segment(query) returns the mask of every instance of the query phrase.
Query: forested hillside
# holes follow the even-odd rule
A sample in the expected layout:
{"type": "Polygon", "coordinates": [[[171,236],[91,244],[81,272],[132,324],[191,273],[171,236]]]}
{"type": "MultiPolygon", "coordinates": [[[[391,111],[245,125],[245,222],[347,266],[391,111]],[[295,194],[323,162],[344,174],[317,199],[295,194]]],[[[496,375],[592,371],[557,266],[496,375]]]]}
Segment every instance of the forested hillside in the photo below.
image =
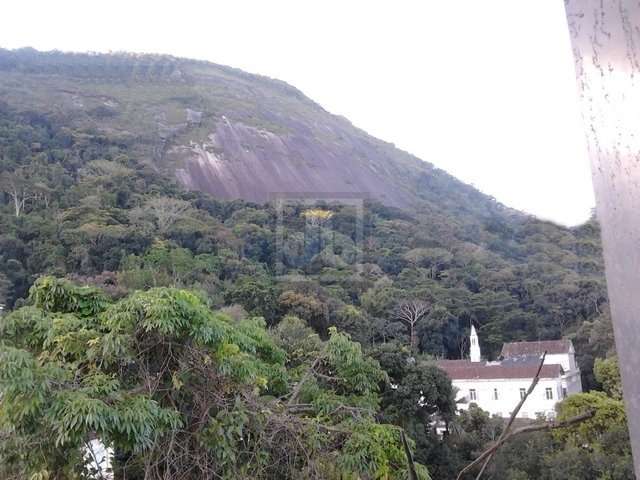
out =
{"type": "MultiPolygon", "coordinates": [[[[305,403],[327,429],[341,429],[348,420],[370,433],[377,423],[403,426],[415,441],[416,460],[429,467],[433,478],[448,478],[495,435],[486,429],[499,428],[477,411],[461,416],[458,432],[440,440],[429,429],[427,419],[435,412],[453,421],[453,395],[428,359],[465,357],[470,324],[478,328],[483,354],[494,359],[505,341],[573,338],[586,389],[603,387],[594,377],[594,360],[614,355],[597,221],[569,229],[513,211],[437,169],[370,137],[329,114],[288,85],[218,66],[163,57],[93,56],[1,51],[0,56],[0,302],[7,312],[2,330],[13,351],[3,353],[3,362],[23,348],[56,364],[64,363],[68,377],[76,367],[97,377],[97,384],[81,386],[83,398],[97,397],[115,409],[108,415],[126,415],[124,403],[109,404],[105,377],[114,378],[113,391],[139,388],[146,381],[140,372],[127,380],[109,362],[154,340],[203,343],[186,361],[182,350],[167,371],[176,393],[153,399],[165,407],[178,398],[182,383],[204,393],[181,369],[200,356],[215,355],[222,362],[214,376],[229,378],[224,397],[214,408],[230,413],[218,422],[258,421],[241,408],[253,408],[261,396],[289,396],[316,353],[336,348],[318,378],[319,391],[307,392],[305,403]],[[261,151],[260,166],[278,171],[269,182],[288,177],[291,147],[309,135],[299,153],[311,152],[313,174],[323,181],[307,183],[284,202],[253,203],[239,198],[256,186],[237,175],[260,176],[248,169],[247,151],[261,151]],[[139,337],[125,316],[163,298],[177,303],[165,315],[199,316],[204,325],[221,315],[223,324],[216,324],[230,340],[202,339],[203,331],[165,326],[162,309],[146,313],[148,338],[139,337]],[[212,127],[217,137],[209,147],[229,164],[241,163],[205,185],[194,180],[207,173],[193,169],[199,158],[177,154],[198,135],[208,135],[212,127]],[[342,134],[345,143],[330,151],[338,164],[352,152],[354,165],[371,153],[367,174],[359,178],[360,166],[337,172],[365,182],[335,185],[318,160],[342,134]],[[100,353],[83,352],[78,343],[59,343],[86,321],[83,341],[108,342],[122,333],[142,343],[105,346],[100,353]],[[69,282],[28,289],[43,275],[65,278],[100,296],[99,305],[83,311],[69,282]],[[236,131],[244,129],[248,137],[278,135],[288,138],[287,154],[268,156],[272,144],[248,143],[236,131]],[[243,355],[255,356],[247,371],[223,367],[228,344],[238,344],[243,355]],[[397,311],[406,302],[421,302],[427,310],[411,327],[397,311]],[[338,409],[342,396],[346,407],[371,411],[337,419],[318,406],[324,401],[338,409]],[[357,365],[345,368],[340,381],[331,378],[344,360],[337,350],[353,349],[357,365]],[[225,137],[224,119],[236,120],[226,133],[246,151],[236,159],[225,137]],[[316,143],[322,124],[306,129],[312,111],[333,138],[316,143]],[[433,390],[423,409],[412,404],[412,394],[433,390]],[[336,191],[357,194],[380,187],[386,191],[350,196],[351,203],[340,203],[336,191]],[[43,299],[42,294],[59,295],[71,288],[67,303],[43,299]],[[209,187],[227,179],[233,186],[219,191],[209,187]],[[407,365],[412,350],[422,368],[407,365]],[[38,329],[59,329],[46,339],[38,329]],[[357,383],[350,369],[365,369],[357,383]],[[382,386],[386,375],[398,389],[382,386]],[[269,373],[255,374],[267,364],[269,373]]],[[[276,474],[261,463],[249,478],[322,478],[337,450],[348,478],[384,478],[385,468],[400,476],[398,457],[357,462],[353,457],[360,447],[356,439],[332,443],[324,437],[312,445],[298,446],[300,457],[275,464],[276,474]],[[302,460],[317,448],[318,465],[302,460]]],[[[52,416],[60,405],[40,406],[22,414],[25,439],[34,433],[35,411],[52,416]]],[[[203,461],[218,461],[216,474],[241,479],[235,457],[213,460],[200,450],[203,461]]],[[[571,451],[534,459],[526,472],[548,472],[571,451]]],[[[147,406],[145,411],[169,431],[184,421],[147,406]]],[[[120,438],[123,451],[153,440],[105,430],[102,434],[120,438]]],[[[501,479],[518,464],[505,458],[491,474],[501,479]]],[[[282,185],[262,184],[262,194],[287,191],[290,179],[282,185]]],[[[287,445],[277,444],[263,459],[276,458],[287,445]]],[[[145,459],[135,457],[135,468],[143,470],[145,459]]],[[[243,460],[259,454],[250,445],[243,460]]],[[[627,449],[614,454],[628,461],[627,449]]],[[[154,362],[167,353],[158,349],[154,362]]],[[[594,460],[591,470],[604,468],[594,460]]]]}

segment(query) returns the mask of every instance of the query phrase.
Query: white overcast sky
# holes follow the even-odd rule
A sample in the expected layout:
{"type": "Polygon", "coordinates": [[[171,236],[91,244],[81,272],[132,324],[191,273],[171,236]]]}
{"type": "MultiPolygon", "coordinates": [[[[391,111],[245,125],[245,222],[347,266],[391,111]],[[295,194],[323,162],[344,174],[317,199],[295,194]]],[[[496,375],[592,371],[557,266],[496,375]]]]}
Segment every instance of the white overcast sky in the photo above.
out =
{"type": "Polygon", "coordinates": [[[207,0],[140,1],[9,0],[3,4],[0,19],[0,48],[31,46],[40,50],[157,52],[208,60],[284,80],[297,87],[331,112],[348,117],[355,125],[446,170],[510,206],[572,226],[587,219],[594,204],[589,166],[577,105],[573,65],[562,0],[348,0],[207,0]]]}

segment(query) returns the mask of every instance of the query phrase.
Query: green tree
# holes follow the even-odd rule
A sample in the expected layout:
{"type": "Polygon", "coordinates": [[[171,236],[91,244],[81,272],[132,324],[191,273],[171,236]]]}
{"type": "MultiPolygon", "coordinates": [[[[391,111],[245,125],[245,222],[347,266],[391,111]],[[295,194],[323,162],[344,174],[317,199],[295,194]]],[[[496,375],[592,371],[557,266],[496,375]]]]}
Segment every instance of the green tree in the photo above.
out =
{"type": "Polygon", "coordinates": [[[601,384],[605,393],[615,400],[622,400],[623,393],[622,390],[622,382],[617,357],[613,356],[605,359],[596,359],[594,367],[594,372],[596,380],[601,384]]]}
{"type": "Polygon", "coordinates": [[[8,309],[8,303],[10,291],[11,286],[10,281],[7,276],[0,272],[0,305],[4,309],[8,309]]]}
{"type": "Polygon", "coordinates": [[[235,282],[227,292],[225,296],[227,303],[236,303],[242,305],[250,314],[262,316],[271,324],[275,321],[278,309],[276,289],[268,277],[256,277],[242,276],[235,282]]]}
{"type": "MultiPolygon", "coordinates": [[[[116,450],[116,478],[361,478],[405,479],[407,469],[397,428],[377,423],[378,389],[385,376],[376,361],[366,356],[348,336],[333,330],[306,372],[291,389],[285,362],[286,354],[266,331],[264,321],[255,318],[235,320],[208,309],[196,295],[184,290],[158,288],[134,293],[114,303],[98,290],[44,277],[31,289],[30,304],[0,319],[0,359],[4,367],[0,372],[0,464],[4,478],[83,478],[83,445],[95,436],[116,450]]],[[[418,465],[422,480],[429,477],[424,467],[418,465]]]]}
{"type": "MultiPolygon", "coordinates": [[[[619,388],[614,386],[616,378],[610,378],[603,383],[611,388],[616,397],[612,397],[603,392],[595,391],[573,395],[562,401],[558,407],[558,419],[562,420],[592,410],[594,414],[592,418],[567,428],[554,431],[554,438],[562,447],[550,459],[551,465],[557,464],[570,455],[580,450],[584,459],[582,463],[587,465],[596,473],[586,478],[609,478],[617,480],[627,479],[632,477],[633,466],[630,443],[626,421],[626,416],[622,398],[618,396],[619,388]]],[[[604,375],[608,368],[600,368],[600,375],[604,375]]],[[[576,473],[567,478],[578,478],[576,473]]]]}

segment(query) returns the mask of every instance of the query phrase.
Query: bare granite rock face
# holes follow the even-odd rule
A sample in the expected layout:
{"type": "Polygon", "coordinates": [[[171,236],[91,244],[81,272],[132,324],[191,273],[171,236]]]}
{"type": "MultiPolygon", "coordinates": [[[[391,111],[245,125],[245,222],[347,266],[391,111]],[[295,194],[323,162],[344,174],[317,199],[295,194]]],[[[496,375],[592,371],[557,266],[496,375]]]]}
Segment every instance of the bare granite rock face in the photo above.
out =
{"type": "Polygon", "coordinates": [[[183,165],[175,170],[178,179],[189,188],[208,192],[225,199],[240,198],[260,203],[268,201],[277,193],[352,193],[370,196],[388,204],[400,207],[408,207],[411,203],[411,193],[401,188],[396,188],[390,180],[391,169],[382,168],[370,159],[380,154],[372,145],[359,139],[353,139],[348,143],[326,145],[307,136],[297,133],[278,134],[256,128],[238,121],[232,122],[225,117],[217,122],[206,143],[174,146],[167,154],[172,159],[171,163],[183,165]]]}
{"type": "Polygon", "coordinates": [[[62,118],[70,133],[81,136],[108,134],[109,139],[129,144],[131,153],[156,171],[175,176],[185,187],[209,193],[218,198],[265,202],[282,193],[326,196],[345,194],[367,197],[395,207],[418,210],[425,214],[474,214],[489,218],[496,208],[505,209],[492,199],[430,164],[364,132],[342,117],[331,114],[293,87],[283,82],[215,64],[160,55],[113,54],[106,55],[0,49],[0,104],[19,112],[35,111],[42,115],[62,118]]]}

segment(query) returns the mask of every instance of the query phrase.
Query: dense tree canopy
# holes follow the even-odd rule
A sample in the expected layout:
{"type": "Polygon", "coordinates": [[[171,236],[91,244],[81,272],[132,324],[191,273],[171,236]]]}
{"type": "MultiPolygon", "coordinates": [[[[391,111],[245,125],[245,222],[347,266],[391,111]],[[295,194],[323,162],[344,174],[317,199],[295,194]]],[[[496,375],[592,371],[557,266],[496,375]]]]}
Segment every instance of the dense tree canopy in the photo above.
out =
{"type": "MultiPolygon", "coordinates": [[[[41,273],[94,277],[110,271],[122,290],[166,286],[193,286],[207,293],[217,306],[235,302],[272,323],[286,313],[301,316],[324,336],[329,325],[344,322],[357,338],[369,344],[382,340],[406,341],[405,336],[413,330],[418,351],[457,359],[465,350],[465,342],[470,322],[479,328],[483,351],[490,357],[497,355],[503,341],[586,335],[583,325],[607,314],[598,232],[595,220],[573,230],[499,210],[481,215],[468,212],[468,200],[461,198],[457,209],[449,203],[440,214],[427,210],[414,214],[370,203],[361,215],[348,206],[324,205],[320,222],[313,210],[291,204],[279,212],[274,205],[258,206],[239,201],[219,202],[201,194],[182,192],[136,153],[135,146],[122,139],[66,128],[54,118],[16,112],[6,106],[0,108],[0,171],[2,175],[0,219],[0,294],[10,308],[27,295],[28,288],[41,273]],[[395,314],[401,305],[421,301],[431,307],[411,328],[391,324],[403,322],[395,314]],[[18,175],[25,196],[17,216],[11,183],[18,175]],[[358,322],[341,317],[347,306],[359,309],[358,322]]],[[[586,381],[590,382],[593,356],[579,348],[586,381]]],[[[433,191],[424,191],[425,201],[432,200],[433,191]]]]}
{"type": "MultiPolygon", "coordinates": [[[[405,478],[407,465],[398,434],[400,427],[408,434],[421,476],[450,478],[500,434],[500,422],[476,408],[457,416],[451,382],[431,361],[435,358],[465,358],[470,324],[478,328],[483,355],[494,360],[505,341],[569,338],[574,342],[586,392],[559,405],[559,415],[569,416],[597,404],[600,414],[579,429],[556,435],[538,433],[520,437],[502,451],[485,474],[494,479],[628,478],[630,458],[596,219],[570,229],[514,212],[438,170],[402,180],[417,193],[416,209],[401,210],[367,200],[359,208],[326,200],[259,205],[239,200],[221,201],[203,193],[183,190],[161,167],[162,154],[171,148],[172,134],[140,135],[101,128],[122,113],[103,103],[88,112],[42,110],[36,97],[21,109],[0,100],[0,304],[5,306],[0,325],[0,442],[2,478],[80,478],[83,445],[96,435],[116,449],[116,467],[133,479],[182,471],[195,478],[345,478],[350,479],[405,478]],[[435,420],[445,422],[445,436],[435,434],[435,420]],[[607,465],[613,465],[611,477],[603,477],[607,465]]],[[[108,67],[99,58],[69,57],[65,66],[58,63],[62,54],[38,57],[37,70],[56,76],[63,70],[83,79],[100,78],[123,96],[122,75],[144,79],[156,94],[166,87],[166,71],[175,72],[175,59],[152,57],[135,68],[126,57],[116,57],[108,67]]],[[[123,120],[130,129],[149,120],[131,107],[123,120]]],[[[171,106],[179,110],[204,98],[171,95],[171,106]]],[[[256,106],[241,102],[246,121],[258,122],[256,106]]]]}
{"type": "MultiPolygon", "coordinates": [[[[302,338],[294,332],[309,330],[301,321],[291,318],[289,328],[282,325],[275,337],[269,334],[261,317],[233,320],[225,314],[211,311],[199,297],[187,291],[163,287],[133,293],[115,302],[98,290],[44,277],[32,287],[29,305],[18,309],[2,319],[0,359],[5,366],[0,373],[0,428],[8,434],[0,439],[0,462],[3,478],[83,478],[83,447],[94,436],[115,449],[117,478],[406,478],[407,461],[400,443],[399,428],[375,422],[380,403],[379,388],[387,379],[378,362],[364,355],[359,345],[332,328],[327,342],[302,338]],[[278,340],[294,351],[309,344],[316,347],[299,360],[278,346],[278,340]]],[[[425,468],[418,464],[421,479],[429,478],[425,468]]]]}

